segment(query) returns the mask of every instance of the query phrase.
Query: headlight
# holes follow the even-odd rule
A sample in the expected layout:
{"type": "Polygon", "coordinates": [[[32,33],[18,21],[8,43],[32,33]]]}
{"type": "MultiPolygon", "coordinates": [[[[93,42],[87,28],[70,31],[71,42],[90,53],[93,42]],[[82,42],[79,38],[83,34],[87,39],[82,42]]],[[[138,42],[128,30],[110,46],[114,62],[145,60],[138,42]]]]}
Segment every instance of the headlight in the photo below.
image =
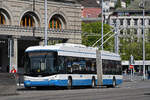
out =
{"type": "Polygon", "coordinates": [[[27,86],[31,86],[31,82],[30,81],[26,81],[23,83],[27,86]]]}

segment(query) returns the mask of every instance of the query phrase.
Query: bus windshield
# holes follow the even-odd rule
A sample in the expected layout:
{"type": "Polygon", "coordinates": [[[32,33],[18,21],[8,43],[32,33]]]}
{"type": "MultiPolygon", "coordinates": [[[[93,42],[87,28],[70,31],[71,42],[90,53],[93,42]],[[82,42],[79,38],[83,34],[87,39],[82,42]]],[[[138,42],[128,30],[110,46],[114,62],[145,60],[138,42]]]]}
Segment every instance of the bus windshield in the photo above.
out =
{"type": "Polygon", "coordinates": [[[25,74],[27,74],[31,76],[43,75],[45,76],[55,74],[57,73],[57,70],[55,65],[56,63],[55,64],[56,60],[56,52],[30,52],[26,53],[25,66],[24,65],[25,69],[25,74]]]}

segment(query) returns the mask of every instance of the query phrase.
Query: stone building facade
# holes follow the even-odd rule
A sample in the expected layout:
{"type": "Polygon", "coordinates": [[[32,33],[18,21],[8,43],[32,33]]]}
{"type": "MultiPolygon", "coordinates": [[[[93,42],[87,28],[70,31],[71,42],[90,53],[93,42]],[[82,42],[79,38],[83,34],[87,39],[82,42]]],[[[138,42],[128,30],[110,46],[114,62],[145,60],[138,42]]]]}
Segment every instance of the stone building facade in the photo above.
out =
{"type": "MultiPolygon", "coordinates": [[[[5,72],[11,70],[12,66],[14,66],[19,72],[18,68],[22,68],[23,67],[23,63],[22,59],[24,54],[24,51],[27,47],[35,45],[43,45],[44,37],[44,0],[0,0],[0,56],[0,70],[5,72]],[[10,63],[12,65],[9,67],[10,63]]],[[[64,42],[75,43],[81,43],[81,5],[79,4],[74,0],[47,0],[47,12],[48,20],[47,18],[48,24],[48,42],[50,43],[55,42],[55,43],[59,42],[66,43],[64,42]]]]}
{"type": "MultiPolygon", "coordinates": [[[[141,0],[135,0],[133,1],[132,1],[130,5],[126,8],[120,8],[113,12],[113,13],[109,18],[109,24],[114,27],[118,26],[119,30],[120,28],[119,33],[120,37],[125,37],[125,36],[129,37],[133,36],[137,38],[137,41],[142,38],[142,33],[143,35],[142,31],[143,25],[143,9],[140,8],[139,5],[141,2],[141,0]]],[[[145,0],[144,15],[144,23],[145,29],[144,33],[145,31],[145,36],[149,34],[150,32],[150,9],[149,4],[150,6],[150,2],[149,0],[145,0]]]]}
{"type": "MultiPolygon", "coordinates": [[[[116,24],[118,24],[119,29],[121,29],[119,32],[119,33],[121,37],[127,36],[131,37],[129,36],[133,35],[137,37],[137,42],[141,37],[142,39],[142,34],[143,22],[143,18],[142,11],[139,11],[139,13],[141,13],[140,15],[136,16],[131,14],[127,12],[128,13],[122,12],[124,13],[118,13],[116,14],[121,14],[120,16],[116,15],[118,16],[111,16],[110,19],[110,25],[114,27],[116,27],[116,24]],[[128,15],[125,15],[126,14],[128,15]]],[[[150,16],[145,16],[145,17],[144,20],[145,18],[144,24],[145,22],[145,33],[150,33],[150,16]]]]}
{"type": "MultiPolygon", "coordinates": [[[[130,5],[126,8],[119,8],[112,13],[113,14],[109,16],[109,23],[114,29],[118,30],[117,32],[119,36],[119,41],[120,43],[120,39],[129,41],[140,42],[142,40],[143,36],[143,23],[144,25],[144,30],[145,36],[145,40],[149,42],[149,39],[148,39],[150,35],[150,9],[149,4],[150,6],[150,2],[149,0],[145,0],[144,13],[144,23],[143,20],[143,9],[139,7],[139,5],[141,2],[141,0],[135,0],[133,1],[132,1],[130,5]]],[[[119,46],[123,46],[120,44],[119,42],[119,46]]]]}
{"type": "MultiPolygon", "coordinates": [[[[140,7],[141,4],[142,6],[142,2],[143,0],[132,0],[130,5],[126,8],[119,8],[115,11],[113,13],[109,18],[109,23],[114,29],[117,25],[119,29],[119,31],[118,29],[119,39],[126,39],[128,41],[132,42],[132,41],[140,43],[141,40],[143,40],[143,24],[144,26],[144,30],[145,40],[146,42],[150,42],[150,10],[150,0],[144,0],[145,1],[144,5],[144,22],[143,19],[143,8],[140,7]]],[[[139,61],[135,61],[135,69],[141,70],[142,72],[143,67],[141,65],[143,64],[139,61]]],[[[128,67],[129,63],[123,63],[121,64],[125,66],[123,69],[127,69],[128,71],[128,67]]],[[[146,70],[147,72],[150,68],[148,62],[146,65],[146,70]]],[[[119,52],[123,54],[121,55],[126,55],[125,53],[119,52]]],[[[147,56],[149,53],[150,52],[146,52],[147,56]]],[[[119,46],[121,47],[121,43],[119,46]]],[[[127,60],[126,62],[128,62],[127,60]]]]}

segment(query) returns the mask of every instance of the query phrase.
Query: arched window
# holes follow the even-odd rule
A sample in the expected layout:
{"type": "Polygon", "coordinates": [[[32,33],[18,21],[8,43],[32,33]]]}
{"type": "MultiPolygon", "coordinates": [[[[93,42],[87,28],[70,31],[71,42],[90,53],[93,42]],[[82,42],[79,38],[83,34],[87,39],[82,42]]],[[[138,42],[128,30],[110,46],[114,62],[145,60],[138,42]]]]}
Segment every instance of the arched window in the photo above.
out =
{"type": "Polygon", "coordinates": [[[29,27],[34,27],[35,26],[35,22],[33,18],[30,14],[27,14],[22,17],[20,25],[22,26],[29,27]]]}
{"type": "Polygon", "coordinates": [[[5,24],[5,18],[3,14],[1,12],[0,15],[0,24],[3,25],[5,24]]]}
{"type": "Polygon", "coordinates": [[[49,23],[49,28],[56,29],[62,29],[62,25],[61,21],[57,18],[56,19],[55,17],[51,19],[49,23]]]}

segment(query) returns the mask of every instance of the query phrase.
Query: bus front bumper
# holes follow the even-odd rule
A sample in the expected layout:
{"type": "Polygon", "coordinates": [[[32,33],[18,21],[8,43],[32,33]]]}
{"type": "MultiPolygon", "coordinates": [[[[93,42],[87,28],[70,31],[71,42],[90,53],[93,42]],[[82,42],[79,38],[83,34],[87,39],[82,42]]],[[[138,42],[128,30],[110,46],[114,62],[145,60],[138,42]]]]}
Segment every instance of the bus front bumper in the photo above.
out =
{"type": "Polygon", "coordinates": [[[53,80],[47,81],[49,80],[41,81],[34,81],[26,80],[28,81],[24,81],[24,86],[26,87],[30,87],[43,86],[67,86],[67,80],[53,80]]]}

